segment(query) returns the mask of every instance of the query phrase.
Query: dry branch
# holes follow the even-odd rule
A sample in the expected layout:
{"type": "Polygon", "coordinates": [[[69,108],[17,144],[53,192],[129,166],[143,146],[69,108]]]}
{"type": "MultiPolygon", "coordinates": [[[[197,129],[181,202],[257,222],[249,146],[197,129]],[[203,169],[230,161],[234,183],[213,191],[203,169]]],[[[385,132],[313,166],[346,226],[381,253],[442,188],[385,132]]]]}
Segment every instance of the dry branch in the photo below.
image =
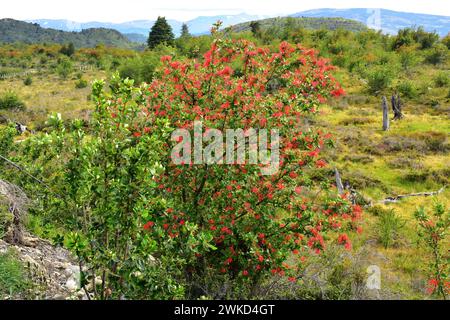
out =
{"type": "Polygon", "coordinates": [[[437,195],[441,193],[445,190],[445,186],[443,187],[437,191],[424,192],[407,194],[403,195],[399,195],[392,197],[385,198],[385,199],[378,202],[379,203],[384,203],[382,204],[391,203],[395,203],[402,199],[410,197],[425,196],[432,196],[437,195]]]}

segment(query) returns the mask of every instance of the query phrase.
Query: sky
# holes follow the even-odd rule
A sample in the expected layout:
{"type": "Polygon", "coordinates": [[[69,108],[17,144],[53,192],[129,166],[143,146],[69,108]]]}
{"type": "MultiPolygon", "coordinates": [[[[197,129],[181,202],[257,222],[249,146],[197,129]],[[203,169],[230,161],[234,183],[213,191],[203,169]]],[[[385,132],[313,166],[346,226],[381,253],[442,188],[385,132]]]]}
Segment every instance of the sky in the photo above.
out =
{"type": "Polygon", "coordinates": [[[135,20],[153,20],[159,15],[182,21],[186,21],[201,16],[227,15],[238,14],[244,12],[249,14],[274,16],[290,14],[301,11],[319,8],[381,8],[409,12],[424,13],[450,16],[450,0],[333,0],[316,0],[312,1],[296,0],[156,0],[74,0],[70,1],[52,0],[2,0],[0,12],[0,18],[11,18],[21,20],[45,18],[50,19],[66,19],[81,22],[93,21],[110,22],[121,22],[135,20]]]}

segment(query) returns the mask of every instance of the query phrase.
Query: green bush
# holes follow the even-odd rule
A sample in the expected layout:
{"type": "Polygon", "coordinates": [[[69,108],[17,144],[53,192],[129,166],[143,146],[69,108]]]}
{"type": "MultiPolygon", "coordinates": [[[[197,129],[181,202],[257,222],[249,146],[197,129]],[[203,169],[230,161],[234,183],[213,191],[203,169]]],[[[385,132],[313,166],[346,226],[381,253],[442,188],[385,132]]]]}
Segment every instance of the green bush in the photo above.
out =
{"type": "Polygon", "coordinates": [[[86,88],[88,86],[88,82],[87,81],[83,79],[79,79],[77,82],[76,80],[75,87],[78,89],[86,88]]]}
{"type": "Polygon", "coordinates": [[[0,97],[0,110],[5,109],[11,109],[24,110],[25,108],[25,103],[22,101],[20,99],[15,92],[11,91],[8,91],[0,97]]]}
{"type": "Polygon", "coordinates": [[[368,72],[367,78],[368,82],[368,88],[369,92],[373,94],[377,94],[381,92],[383,90],[389,87],[393,79],[392,69],[391,71],[388,67],[377,67],[368,72]]]}
{"type": "Polygon", "coordinates": [[[66,59],[62,59],[59,63],[56,70],[59,76],[63,79],[67,79],[67,78],[73,70],[73,66],[70,60],[66,59]]]}
{"type": "Polygon", "coordinates": [[[155,71],[156,66],[159,64],[159,59],[155,56],[150,55],[150,56],[132,58],[124,61],[122,65],[119,68],[119,73],[122,78],[129,78],[135,80],[135,83],[138,84],[145,82],[149,83],[152,79],[155,71]]]}
{"type": "Polygon", "coordinates": [[[390,247],[396,244],[400,236],[401,229],[404,227],[405,223],[395,212],[392,208],[391,210],[383,211],[379,213],[379,219],[377,225],[377,234],[379,242],[386,248],[390,247]]]}
{"type": "Polygon", "coordinates": [[[446,72],[441,72],[437,74],[434,79],[433,79],[436,86],[439,87],[446,87],[450,85],[450,74],[446,72]]]}
{"type": "Polygon", "coordinates": [[[405,82],[401,82],[397,87],[398,92],[403,96],[409,98],[413,98],[417,97],[418,94],[416,86],[414,85],[412,81],[403,81],[405,82]]]}
{"type": "Polygon", "coordinates": [[[429,63],[435,65],[441,64],[445,62],[447,58],[448,54],[448,48],[444,45],[439,43],[434,46],[433,47],[428,55],[427,54],[426,61],[429,63]]]}
{"type": "Polygon", "coordinates": [[[12,252],[8,252],[4,254],[0,254],[0,299],[6,298],[4,297],[18,294],[22,293],[30,287],[30,284],[25,274],[23,265],[20,263],[12,252]]]}
{"type": "Polygon", "coordinates": [[[418,63],[419,59],[416,53],[416,47],[412,46],[407,46],[409,47],[401,47],[398,51],[400,63],[403,69],[407,70],[414,66],[418,63]]]}
{"type": "Polygon", "coordinates": [[[25,86],[30,86],[32,83],[32,79],[29,75],[24,81],[25,82],[23,82],[25,86]]]}

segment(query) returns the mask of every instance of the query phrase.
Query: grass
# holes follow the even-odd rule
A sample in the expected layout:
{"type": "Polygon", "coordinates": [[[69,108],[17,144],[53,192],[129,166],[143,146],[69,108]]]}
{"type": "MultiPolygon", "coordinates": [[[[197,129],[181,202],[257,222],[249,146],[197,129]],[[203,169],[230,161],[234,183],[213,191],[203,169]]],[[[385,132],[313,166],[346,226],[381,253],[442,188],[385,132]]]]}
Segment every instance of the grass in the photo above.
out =
{"type": "Polygon", "coordinates": [[[27,277],[22,264],[17,260],[16,255],[11,251],[4,253],[0,253],[0,298],[3,299],[7,296],[12,297],[16,296],[19,294],[23,294],[26,290],[30,288],[30,283],[27,277]]]}

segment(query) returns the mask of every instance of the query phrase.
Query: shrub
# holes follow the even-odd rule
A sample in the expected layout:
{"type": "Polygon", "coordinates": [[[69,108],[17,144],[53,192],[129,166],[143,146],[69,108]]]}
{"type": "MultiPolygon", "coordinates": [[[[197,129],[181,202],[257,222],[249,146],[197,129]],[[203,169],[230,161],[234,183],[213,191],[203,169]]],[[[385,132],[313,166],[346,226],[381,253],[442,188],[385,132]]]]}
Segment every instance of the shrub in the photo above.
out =
{"type": "Polygon", "coordinates": [[[400,236],[401,229],[404,227],[405,223],[395,212],[392,208],[391,210],[387,210],[378,215],[377,231],[378,239],[381,244],[386,248],[390,247],[395,245],[400,236]]]}
{"type": "Polygon", "coordinates": [[[416,86],[414,85],[412,81],[404,81],[397,85],[397,91],[403,96],[411,99],[417,97],[418,94],[416,86]]]}
{"type": "Polygon", "coordinates": [[[392,44],[393,49],[397,49],[403,46],[407,46],[411,45],[415,42],[414,39],[414,30],[411,28],[406,28],[398,30],[397,36],[394,38],[393,45],[392,44]]]}
{"type": "Polygon", "coordinates": [[[437,87],[448,87],[450,84],[450,74],[446,72],[440,72],[433,78],[434,82],[437,87]]]}
{"type": "Polygon", "coordinates": [[[377,94],[389,87],[393,79],[393,75],[391,70],[387,67],[376,67],[368,73],[367,77],[368,81],[368,88],[369,92],[373,94],[377,94]]]}
{"type": "Polygon", "coordinates": [[[26,276],[24,270],[24,266],[18,261],[16,256],[10,251],[6,253],[0,253],[0,299],[3,299],[7,296],[11,297],[19,294],[23,294],[30,286],[30,283],[26,276]]]}
{"type": "Polygon", "coordinates": [[[75,52],[74,44],[73,43],[69,43],[67,46],[65,45],[62,46],[59,52],[64,55],[71,57],[75,52]]]}
{"type": "Polygon", "coordinates": [[[33,82],[31,77],[29,76],[25,78],[24,82],[23,82],[25,86],[30,86],[32,83],[33,82]]]}
{"type": "Polygon", "coordinates": [[[450,50],[450,33],[448,33],[442,40],[441,42],[450,50]]]}
{"type": "Polygon", "coordinates": [[[88,86],[88,82],[87,81],[83,79],[79,79],[75,84],[75,88],[79,89],[86,88],[88,86]]]}
{"type": "Polygon", "coordinates": [[[446,60],[448,56],[448,48],[444,45],[440,43],[433,46],[430,51],[426,57],[426,61],[429,63],[434,65],[443,64],[446,60]]]}
{"type": "MultiPolygon", "coordinates": [[[[100,276],[103,280],[98,292],[98,298],[199,298],[216,287],[227,298],[248,296],[256,284],[274,275],[285,277],[294,281],[300,258],[287,265],[287,258],[306,248],[319,254],[324,250],[326,236],[332,240],[339,237],[339,245],[351,248],[350,240],[342,234],[355,228],[361,215],[361,208],[338,196],[329,182],[318,186],[309,178],[309,172],[327,165],[320,155],[325,147],[331,145],[330,136],[319,130],[302,130],[295,117],[304,117],[316,112],[321,101],[328,97],[342,95],[343,91],[331,74],[332,66],[313,51],[283,42],[274,53],[246,41],[216,40],[201,59],[173,60],[171,56],[162,56],[162,67],[150,84],[135,89],[132,80],[120,80],[116,76],[111,82],[112,93],[106,93],[103,82],[94,82],[93,93],[96,109],[92,117],[92,133],[88,136],[81,130],[70,133],[56,125],[53,141],[58,142],[50,151],[58,155],[56,166],[63,167],[64,177],[46,178],[66,197],[60,210],[78,213],[67,245],[77,254],[82,264],[91,266],[93,277],[100,276]],[[271,176],[262,174],[260,165],[235,162],[228,166],[213,163],[192,165],[175,164],[177,157],[171,158],[174,148],[184,147],[188,141],[173,133],[174,129],[186,129],[192,138],[194,120],[204,119],[204,128],[213,129],[266,128],[279,129],[283,161],[272,163],[282,167],[271,176]],[[304,200],[298,180],[310,188],[324,190],[314,203],[304,200]],[[225,285],[225,278],[233,285],[225,285]]],[[[58,206],[54,204],[49,209],[57,213],[58,206]]]]}
{"type": "Polygon", "coordinates": [[[416,52],[416,47],[414,46],[404,46],[399,49],[399,55],[400,63],[403,69],[407,70],[414,66],[418,63],[419,59],[416,52]]]}
{"type": "Polygon", "coordinates": [[[149,55],[147,56],[134,58],[125,60],[119,67],[119,73],[122,78],[129,78],[135,80],[135,83],[138,84],[145,82],[150,83],[154,75],[155,69],[159,64],[159,60],[154,55],[149,55]]]}
{"type": "Polygon", "coordinates": [[[436,202],[431,215],[422,207],[417,210],[414,215],[418,225],[418,231],[419,238],[429,253],[428,266],[429,281],[427,290],[429,294],[435,294],[440,296],[445,300],[450,293],[450,278],[449,280],[450,269],[448,263],[449,256],[448,253],[448,247],[445,245],[448,238],[450,223],[450,211],[447,210],[444,205],[436,202]]]}
{"type": "Polygon", "coordinates": [[[67,79],[67,78],[73,70],[73,66],[71,62],[71,61],[66,58],[67,59],[62,59],[59,63],[56,70],[59,76],[63,79],[67,79]]]}
{"type": "Polygon", "coordinates": [[[11,109],[24,110],[25,108],[25,103],[22,101],[20,99],[15,92],[11,91],[9,91],[0,96],[0,110],[3,109],[11,109]]]}

